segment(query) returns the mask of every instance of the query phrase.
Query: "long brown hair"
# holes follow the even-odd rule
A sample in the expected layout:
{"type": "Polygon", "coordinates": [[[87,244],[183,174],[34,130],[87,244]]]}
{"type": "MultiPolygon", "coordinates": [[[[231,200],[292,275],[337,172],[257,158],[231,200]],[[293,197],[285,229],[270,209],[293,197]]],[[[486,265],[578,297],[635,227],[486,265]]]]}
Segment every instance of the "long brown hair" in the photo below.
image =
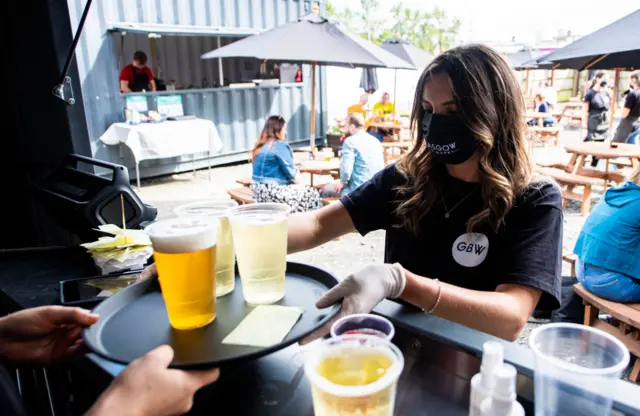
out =
{"type": "Polygon", "coordinates": [[[498,52],[484,45],[467,45],[448,50],[434,59],[423,72],[417,85],[411,118],[411,127],[417,142],[412,150],[396,164],[396,169],[407,181],[397,189],[402,197],[395,214],[404,219],[402,226],[417,234],[421,220],[441,198],[441,181],[446,172],[445,165],[435,161],[427,148],[420,126],[425,111],[422,105],[422,96],[425,85],[435,74],[442,74],[448,76],[456,103],[458,115],[462,122],[471,129],[478,143],[476,151],[483,203],[483,209],[468,220],[468,232],[484,221],[497,231],[503,223],[507,214],[514,204],[515,197],[531,184],[533,175],[523,120],[524,103],[518,82],[506,61],[498,52]]]}
{"type": "Polygon", "coordinates": [[[279,115],[275,116],[270,116],[267,120],[259,137],[250,153],[250,160],[252,160],[256,157],[260,150],[264,145],[270,141],[275,140],[284,140],[283,129],[285,125],[285,121],[283,117],[279,115]]]}

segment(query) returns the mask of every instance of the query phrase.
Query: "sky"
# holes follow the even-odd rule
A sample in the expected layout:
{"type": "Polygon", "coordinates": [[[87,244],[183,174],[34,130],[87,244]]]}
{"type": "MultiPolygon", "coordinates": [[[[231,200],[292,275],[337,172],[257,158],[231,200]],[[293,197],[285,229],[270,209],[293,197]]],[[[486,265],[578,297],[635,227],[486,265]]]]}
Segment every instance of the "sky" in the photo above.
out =
{"type": "MultiPolygon", "coordinates": [[[[561,31],[571,30],[573,34],[586,35],[640,8],[640,0],[614,0],[609,2],[601,0],[442,0],[380,0],[382,8],[379,18],[384,18],[386,12],[399,1],[406,7],[416,9],[429,10],[436,6],[440,7],[453,17],[459,18],[462,24],[460,34],[461,40],[466,42],[477,41],[510,41],[513,36],[519,42],[533,43],[538,39],[550,39],[561,31]]],[[[355,10],[359,9],[360,0],[331,0],[338,10],[347,7],[355,10]]]]}

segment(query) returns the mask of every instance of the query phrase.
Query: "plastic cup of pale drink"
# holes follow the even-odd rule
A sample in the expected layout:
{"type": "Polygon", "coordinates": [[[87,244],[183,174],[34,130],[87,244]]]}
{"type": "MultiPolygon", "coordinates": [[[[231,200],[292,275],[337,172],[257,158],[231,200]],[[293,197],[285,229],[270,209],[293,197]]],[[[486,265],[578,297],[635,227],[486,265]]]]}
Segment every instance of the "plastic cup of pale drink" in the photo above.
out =
{"type": "Polygon", "coordinates": [[[323,342],[311,352],[305,363],[305,373],[310,381],[315,415],[346,416],[392,416],[394,412],[397,384],[400,375],[404,366],[404,358],[398,348],[385,339],[373,336],[351,335],[343,335],[323,342]]]}
{"type": "Polygon", "coordinates": [[[216,316],[215,280],[216,260],[216,243],[218,219],[210,217],[179,217],[155,222],[145,229],[151,240],[161,288],[171,326],[176,329],[190,329],[202,327],[213,321],[216,316]]]}
{"type": "Polygon", "coordinates": [[[617,338],[601,330],[583,325],[564,323],[544,325],[532,331],[529,342],[535,356],[534,393],[535,416],[607,415],[611,413],[613,395],[617,380],[630,361],[629,351],[617,338]]]}
{"type": "Polygon", "coordinates": [[[233,239],[242,285],[243,295],[246,302],[253,304],[272,304],[284,298],[287,246],[287,218],[290,212],[290,208],[287,204],[269,203],[254,203],[230,209],[227,214],[231,225],[233,239]]]}
{"type": "Polygon", "coordinates": [[[230,224],[226,214],[229,209],[239,205],[233,200],[224,200],[205,200],[182,205],[174,209],[174,213],[178,216],[204,216],[216,218],[219,222],[216,251],[216,296],[221,297],[233,291],[235,286],[235,255],[230,224]]]}

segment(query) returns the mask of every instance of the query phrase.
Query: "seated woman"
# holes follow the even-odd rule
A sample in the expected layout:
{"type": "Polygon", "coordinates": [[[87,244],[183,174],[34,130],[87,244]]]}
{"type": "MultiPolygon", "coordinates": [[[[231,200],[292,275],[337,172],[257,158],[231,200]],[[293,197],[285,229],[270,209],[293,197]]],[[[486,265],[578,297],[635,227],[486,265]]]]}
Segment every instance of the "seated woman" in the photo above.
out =
{"type": "Polygon", "coordinates": [[[640,167],[637,167],[627,183],[619,187],[609,189],[594,208],[587,219],[576,242],[574,252],[579,258],[576,263],[576,277],[587,290],[602,298],[621,303],[640,303],[640,167]]]}
{"type": "MultiPolygon", "coordinates": [[[[288,226],[288,251],[292,253],[313,248],[355,230],[364,235],[375,230],[386,230],[385,263],[370,265],[344,279],[317,302],[319,308],[342,302],[341,316],[369,312],[385,298],[401,299],[442,318],[509,340],[516,340],[534,309],[551,310],[559,307],[563,216],[560,189],[551,181],[535,178],[523,123],[524,108],[517,80],[501,54],[484,45],[469,45],[451,49],[436,57],[422,73],[416,89],[411,124],[416,143],[413,149],[396,163],[388,166],[366,183],[337,202],[314,212],[290,216],[288,226]]],[[[329,332],[326,326],[311,338],[329,332]]]]}
{"type": "MultiPolygon", "coordinates": [[[[536,111],[540,113],[545,113],[549,112],[549,104],[541,94],[536,94],[535,101],[536,111]]],[[[548,127],[552,126],[557,122],[553,118],[549,117],[545,117],[543,120],[543,126],[548,127]]],[[[538,126],[538,119],[532,119],[527,122],[528,125],[533,126],[538,126]]]]}
{"type": "Polygon", "coordinates": [[[282,116],[270,116],[266,122],[262,132],[251,153],[253,171],[251,189],[253,202],[273,202],[284,203],[290,206],[293,212],[304,212],[317,209],[322,206],[319,194],[316,189],[296,184],[296,178],[298,171],[294,164],[292,149],[285,141],[286,133],[286,122],[282,116]]]}

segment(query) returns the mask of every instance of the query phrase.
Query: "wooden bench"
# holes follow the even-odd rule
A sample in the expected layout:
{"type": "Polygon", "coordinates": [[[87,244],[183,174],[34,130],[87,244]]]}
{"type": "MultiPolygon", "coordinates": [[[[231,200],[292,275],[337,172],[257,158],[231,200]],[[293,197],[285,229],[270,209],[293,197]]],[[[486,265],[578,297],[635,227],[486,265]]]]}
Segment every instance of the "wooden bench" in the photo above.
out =
{"type": "Polygon", "coordinates": [[[586,290],[580,283],[573,286],[575,293],[582,298],[585,306],[584,325],[590,326],[601,330],[619,339],[627,348],[635,360],[632,370],[629,376],[629,380],[637,382],[640,375],[640,345],[640,304],[625,304],[609,301],[599,297],[586,290]],[[600,312],[611,315],[614,319],[614,325],[597,318],[600,312]]]}
{"type": "Polygon", "coordinates": [[[251,185],[252,179],[251,177],[245,177],[238,179],[236,182],[241,185],[247,187],[248,187],[251,185]]]}
{"type": "Polygon", "coordinates": [[[529,126],[529,130],[534,136],[534,142],[538,142],[545,143],[552,139],[554,146],[558,146],[559,142],[560,128],[552,126],[548,127],[533,126],[529,126]]]}
{"type": "Polygon", "coordinates": [[[231,198],[235,201],[240,205],[249,204],[253,203],[252,195],[251,190],[247,187],[243,187],[241,188],[237,188],[227,189],[227,192],[231,198]]]}
{"type": "Polygon", "coordinates": [[[591,205],[591,189],[592,185],[596,185],[602,182],[600,179],[591,177],[574,174],[565,171],[565,170],[557,168],[537,167],[536,170],[543,175],[548,176],[556,180],[556,181],[567,188],[562,190],[563,207],[566,208],[568,200],[575,200],[581,202],[581,215],[585,216],[589,214],[591,205]],[[580,194],[575,193],[573,189],[577,186],[583,187],[583,192],[580,194]]]}

